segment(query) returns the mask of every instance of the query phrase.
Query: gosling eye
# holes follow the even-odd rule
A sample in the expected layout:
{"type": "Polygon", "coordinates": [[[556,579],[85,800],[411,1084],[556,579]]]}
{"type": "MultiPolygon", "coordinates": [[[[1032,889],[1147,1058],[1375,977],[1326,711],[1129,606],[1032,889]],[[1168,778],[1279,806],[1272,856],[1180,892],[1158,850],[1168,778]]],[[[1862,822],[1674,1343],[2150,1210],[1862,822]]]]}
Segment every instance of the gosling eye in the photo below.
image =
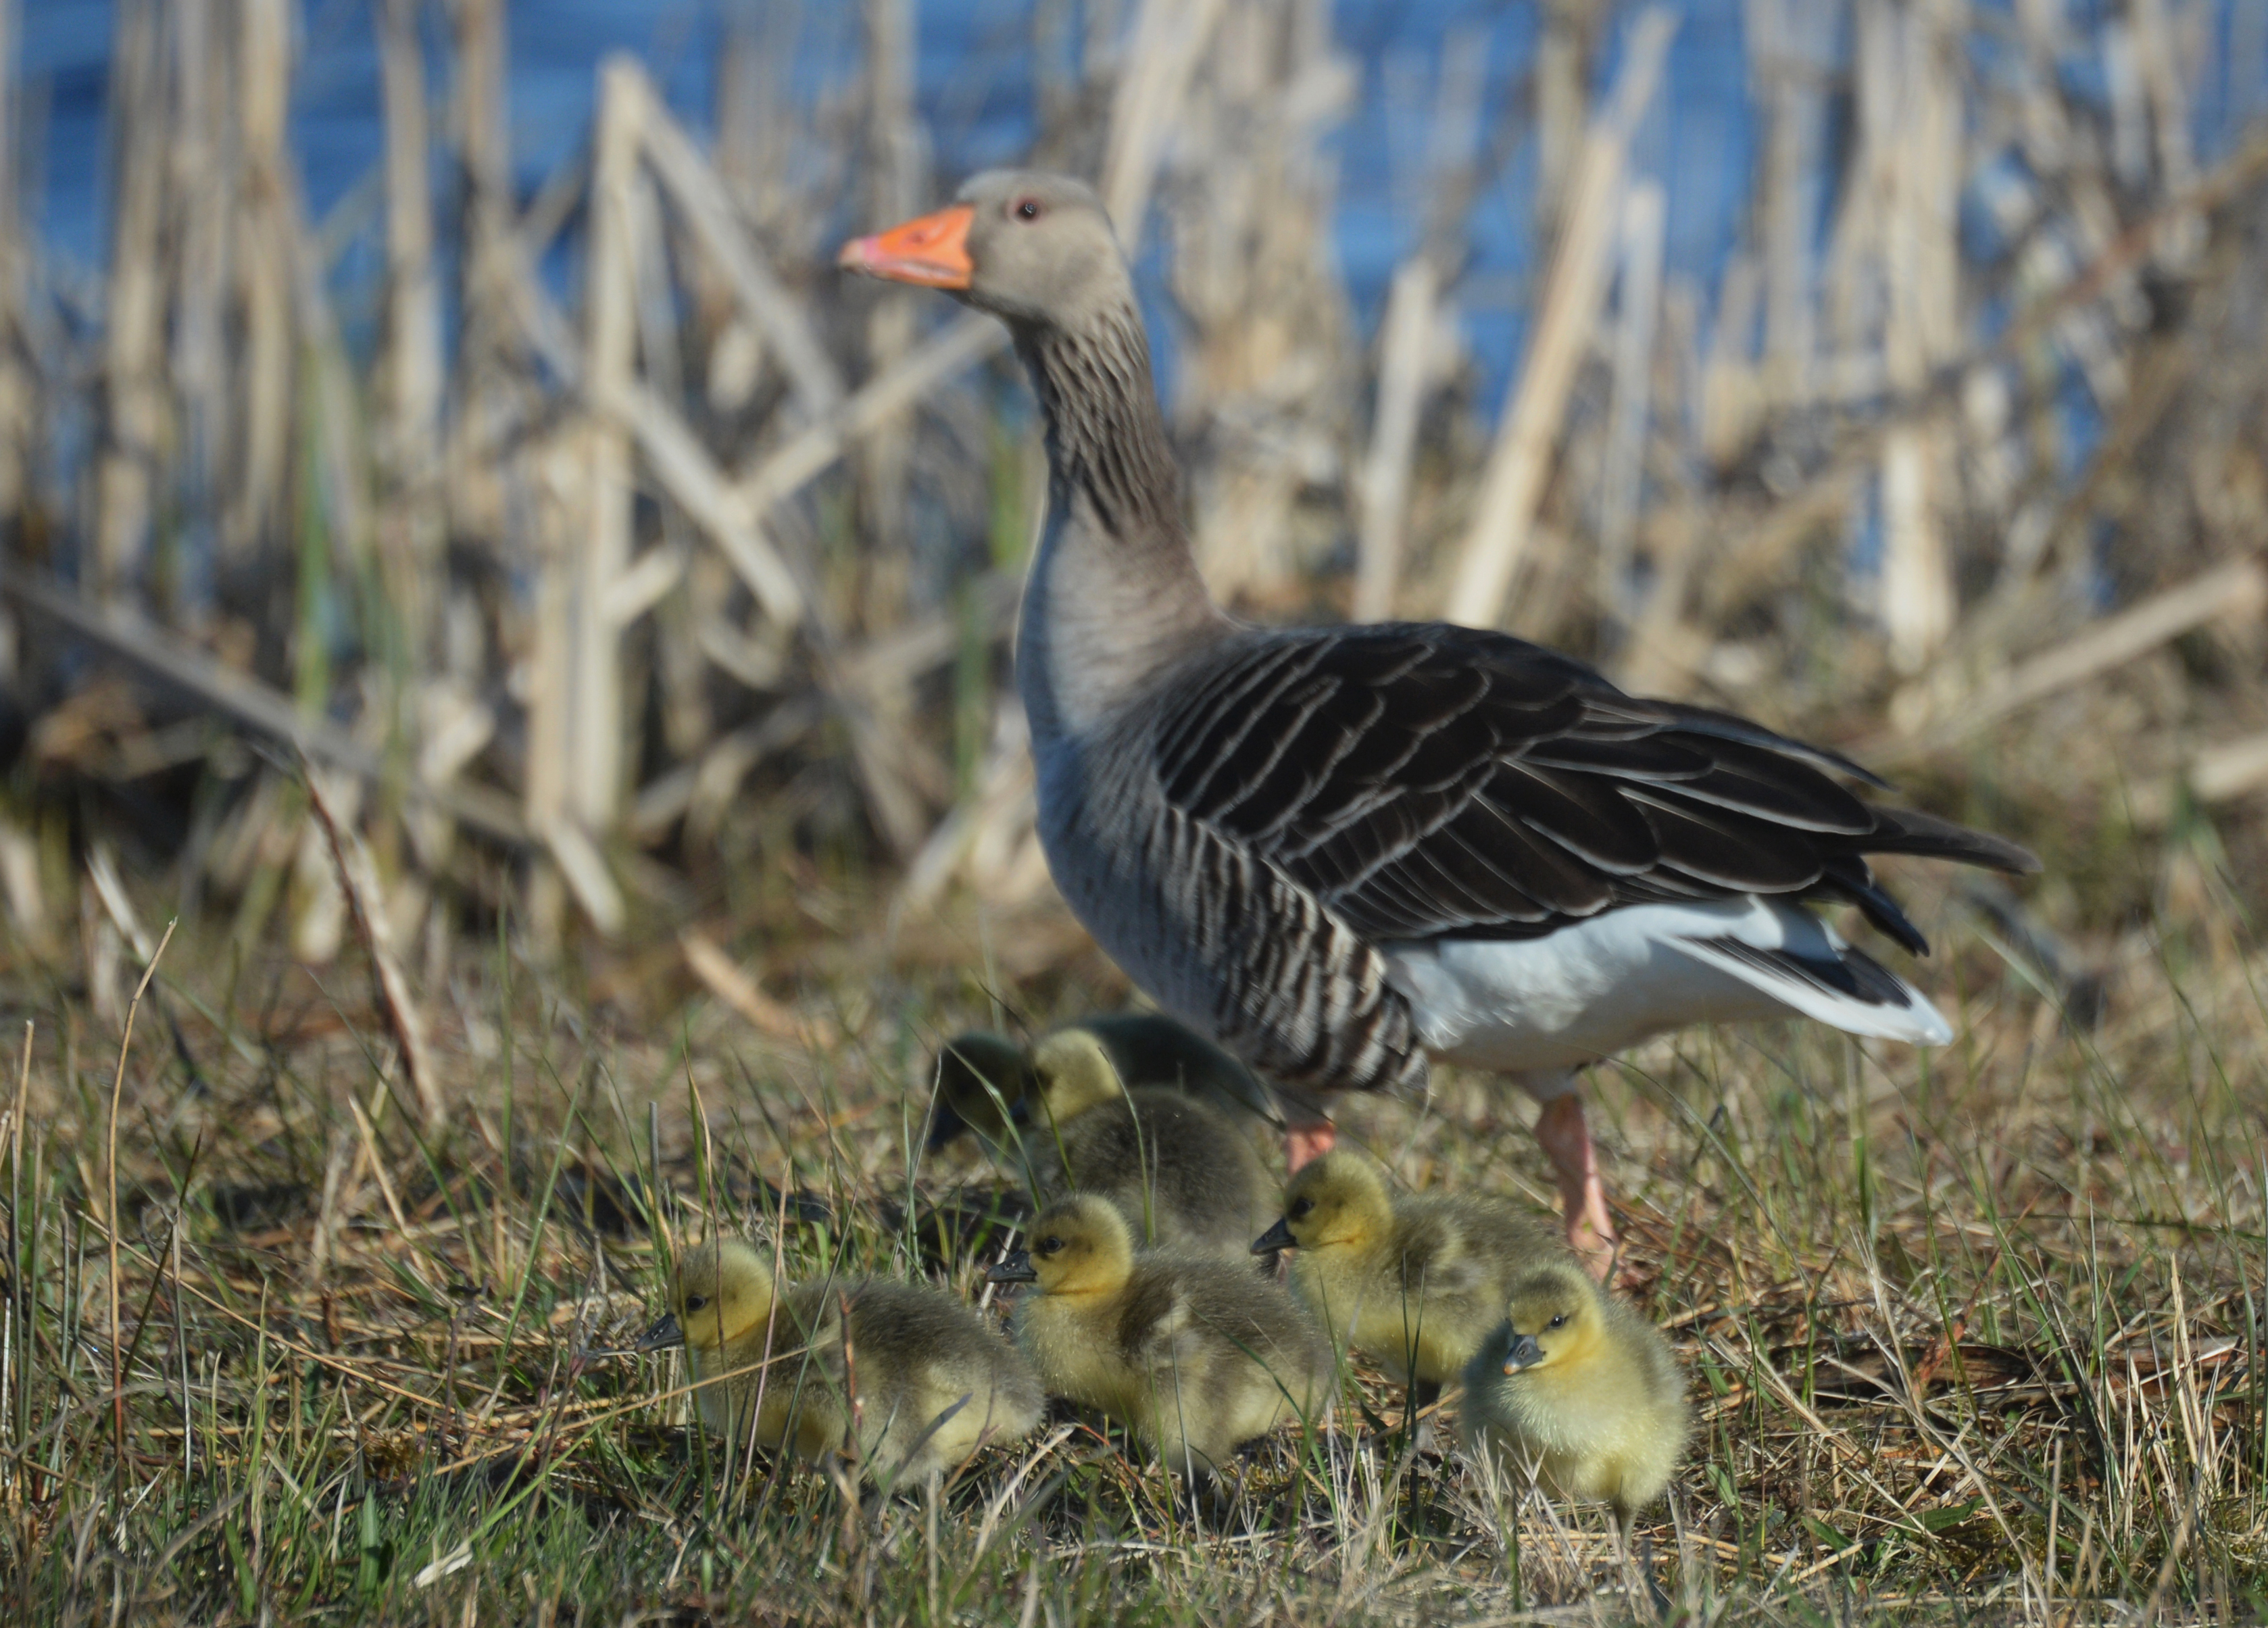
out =
{"type": "Polygon", "coordinates": [[[1554,1315],[1546,1326],[1547,1330],[1558,1329],[1565,1325],[1568,1320],[1567,1314],[1563,1313],[1554,1315]]]}
{"type": "Polygon", "coordinates": [[[1295,1220],[1304,1219],[1313,1212],[1315,1207],[1314,1200],[1304,1197],[1296,1201],[1289,1209],[1289,1218],[1295,1220]]]}
{"type": "Polygon", "coordinates": [[[1059,1252],[1065,1247],[1064,1240],[1057,1236],[1051,1235],[1041,1240],[1036,1247],[1036,1252],[1043,1256],[1051,1256],[1059,1252]]]}
{"type": "Polygon", "coordinates": [[[708,1302],[708,1297],[698,1295],[689,1295],[685,1301],[685,1308],[688,1312],[696,1312],[703,1308],[708,1302]]]}
{"type": "Polygon", "coordinates": [[[1044,212],[1043,207],[1036,198],[1026,197],[1017,202],[1012,207],[1012,215],[1020,220],[1027,223],[1037,220],[1044,212]]]}

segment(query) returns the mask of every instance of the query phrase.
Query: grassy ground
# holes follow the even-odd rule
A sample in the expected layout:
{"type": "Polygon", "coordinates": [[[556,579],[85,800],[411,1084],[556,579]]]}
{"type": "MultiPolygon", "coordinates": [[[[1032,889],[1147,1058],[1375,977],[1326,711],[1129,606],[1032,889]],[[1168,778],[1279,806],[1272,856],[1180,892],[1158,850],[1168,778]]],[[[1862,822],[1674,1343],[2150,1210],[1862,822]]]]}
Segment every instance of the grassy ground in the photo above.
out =
{"type": "MultiPolygon", "coordinates": [[[[688,1432],[675,1360],[610,1354],[654,1313],[666,1247],[714,1222],[783,1241],[798,1271],[924,1271],[923,1204],[991,1178],[969,1158],[914,1170],[924,1058],[941,1035],[1000,1016],[976,978],[800,962],[815,1044],[766,1041],[644,962],[570,985],[475,948],[426,997],[453,1115],[429,1136],[387,1088],[391,1052],[353,963],[320,973],[253,961],[187,931],[169,949],[121,1077],[117,1023],[93,1016],[75,969],[14,963],[4,1185],[12,1228],[0,1433],[0,1608],[11,1620],[908,1623],[1588,1620],[1649,1614],[1598,1510],[1521,1500],[1452,1451],[1409,1459],[1399,1394],[1361,1371],[1331,1433],[1256,1448],[1232,1530],[1191,1530],[1159,1474],[1068,1413],[930,1498],[854,1498],[840,1476],[725,1456],[688,1432]]],[[[1676,1338],[1703,1425],[1646,1543],[1670,1610],[1692,1621],[1837,1621],[1860,1614],[2025,1620],[2255,1619],[2268,1610],[2268,1448],[2263,1430],[2268,1021],[2245,932],[2205,888],[2189,923],[2131,937],[2099,1026],[2081,1033],[1978,918],[1939,911],[1947,953],[1925,969],[1962,1038],[1930,1057],[1794,1028],[1687,1035],[1603,1072],[1592,1091],[1645,1301],[1676,1338]]],[[[1450,1076],[1428,1104],[1355,1103],[1347,1125],[1412,1182],[1547,1194],[1524,1103],[1450,1076]]],[[[1028,1021],[1119,998],[1097,964],[1075,959],[1070,975],[1017,991],[1028,1021]]],[[[958,1290],[980,1293],[983,1261],[964,1254],[942,1270],[958,1290]]]]}

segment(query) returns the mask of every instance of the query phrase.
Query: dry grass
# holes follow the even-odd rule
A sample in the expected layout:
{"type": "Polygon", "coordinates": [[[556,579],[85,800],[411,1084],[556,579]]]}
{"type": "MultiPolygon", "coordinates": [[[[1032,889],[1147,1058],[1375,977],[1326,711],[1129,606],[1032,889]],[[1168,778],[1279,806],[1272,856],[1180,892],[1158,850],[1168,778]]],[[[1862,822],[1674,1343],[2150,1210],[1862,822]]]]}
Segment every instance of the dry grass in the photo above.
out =
{"type": "MultiPolygon", "coordinates": [[[[1408,1460],[1400,1394],[1362,1372],[1330,1432],[1256,1448],[1229,1529],[1193,1529],[1157,1473],[1066,1412],[1033,1441],[983,1457],[936,1498],[863,1496],[813,1468],[736,1462],[690,1434],[669,1362],[611,1354],[652,1312],[668,1244],[713,1223],[781,1241],[799,1271],[938,1271],[965,1293],[983,1288],[977,1251],[936,1253],[922,1212],[989,1172],[909,1166],[922,1130],[922,1062],[941,1034],[1000,1016],[972,976],[814,969],[798,1006],[842,1035],[818,1050],[767,1042],[669,973],[616,969],[602,999],[495,945],[428,996],[446,1122],[423,1134],[356,973],[232,961],[217,937],[184,935],[141,1008],[116,1124],[120,1340],[112,1337],[106,1136],[118,1035],[79,1004],[73,968],[15,963],[9,1015],[30,1022],[6,1190],[14,1219],[0,1489],[7,1613],[33,1621],[267,1619],[861,1622],[1513,1621],[1650,1616],[1598,1510],[1519,1501],[1455,1454],[1408,1460]]],[[[2116,969],[2099,1026],[2078,1032],[1981,917],[1940,901],[1938,988],[1962,1038],[1933,1056],[1859,1047],[1812,1028],[1692,1034],[1606,1072],[1594,1088],[1641,1293],[1677,1338],[1704,1424],[1673,1500],[1645,1534],[1666,1610],[1692,1620],[1819,1621],[1870,1614],[2040,1621],[2255,1619],[2268,1604],[2268,1446],[2264,1446],[2262,967],[2230,904],[2212,897],[2116,969]]],[[[1455,1077],[1427,1104],[1352,1104],[1351,1130],[1415,1182],[1548,1192],[1521,1108],[1455,1077]]],[[[1031,1001],[1026,1020],[1084,1009],[1092,956],[1031,1001]]]]}

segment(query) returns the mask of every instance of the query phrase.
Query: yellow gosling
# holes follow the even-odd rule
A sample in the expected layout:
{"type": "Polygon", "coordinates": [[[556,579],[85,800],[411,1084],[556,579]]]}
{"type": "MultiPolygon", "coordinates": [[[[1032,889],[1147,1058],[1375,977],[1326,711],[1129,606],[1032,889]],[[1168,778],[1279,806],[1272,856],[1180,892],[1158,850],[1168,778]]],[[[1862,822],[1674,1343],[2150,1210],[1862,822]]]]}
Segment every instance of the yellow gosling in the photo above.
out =
{"type": "MultiPolygon", "coordinates": [[[[1252,1139],[1223,1112],[1174,1084],[1139,1085],[1124,1074],[1100,1020],[1057,1030],[1024,1055],[998,1036],[976,1034],[955,1037],[940,1054],[932,1145],[967,1129],[976,1133],[995,1158],[1024,1172],[1036,1202],[1045,1204],[1075,1191],[1097,1193],[1117,1206],[1142,1241],[1237,1257],[1265,1216],[1270,1182],[1252,1139]]],[[[1177,1050],[1155,1033],[1156,1020],[1139,1032],[1149,1064],[1164,1068],[1177,1050]]]]}
{"type": "Polygon", "coordinates": [[[1480,1195],[1394,1194],[1378,1166],[1353,1149],[1337,1148],[1302,1167],[1285,1189],[1282,1219],[1251,1246],[1256,1253],[1293,1247],[1291,1286],[1336,1341],[1372,1357],[1430,1403],[1442,1384],[1459,1380],[1474,1353],[1502,1321],[1507,1292],[1517,1276],[1542,1261],[1565,1257],[1566,1248],[1545,1219],[1509,1201],[1480,1195]]]}
{"type": "Polygon", "coordinates": [[[1126,1220],[1114,1206],[1092,1195],[1079,1195],[1048,1208],[1030,1225],[1030,1249],[1014,1252],[992,1271],[994,1280],[1036,1285],[1019,1298],[1014,1316],[1015,1337],[1049,1393],[1116,1418],[1195,1490],[1207,1489],[1240,1446],[1293,1418],[1321,1422],[1333,1396],[1336,1364],[1327,1342],[1279,1285],[1217,1258],[1166,1249],[1137,1252],[1126,1220]]]}
{"type": "Polygon", "coordinates": [[[1252,1141],[1238,1125],[1197,1097],[1168,1086],[1143,1086],[1129,1090],[1100,1035],[1088,1028],[1071,1028],[1045,1037],[1033,1050],[1031,1063],[1037,1083],[1035,1110],[1026,1135],[1036,1195],[1048,1201],[1072,1191],[1093,1192],[1114,1203],[1144,1243],[1196,1249],[1234,1259],[1244,1253],[1255,1227],[1265,1219],[1270,1182],[1252,1141]]]}
{"type": "Polygon", "coordinates": [[[1467,1368],[1465,1418],[1469,1440],[1484,1445],[1557,1498],[1607,1500],[1626,1532],[1635,1514],[1662,1496],[1691,1431],[1683,1374],[1663,1335],[1632,1308],[1608,1295],[1578,1264],[1569,1261],[1543,1264],[1520,1276],[1507,1299],[1508,1315],[1467,1368]]]}
{"type": "Polygon", "coordinates": [[[737,1440],[753,1425],[755,1441],[815,1461],[848,1450],[853,1438],[849,1419],[856,1399],[858,1455],[867,1477],[885,1484],[936,1477],[961,1464],[983,1445],[1020,1439],[1037,1425],[1045,1399],[1027,1362],[956,1299],[930,1287],[877,1278],[793,1285],[778,1293],[767,1257],[740,1240],[721,1239],[689,1249],[677,1262],[667,1311],[638,1342],[640,1351],[684,1345],[702,1421],[714,1432],[737,1440]]]}

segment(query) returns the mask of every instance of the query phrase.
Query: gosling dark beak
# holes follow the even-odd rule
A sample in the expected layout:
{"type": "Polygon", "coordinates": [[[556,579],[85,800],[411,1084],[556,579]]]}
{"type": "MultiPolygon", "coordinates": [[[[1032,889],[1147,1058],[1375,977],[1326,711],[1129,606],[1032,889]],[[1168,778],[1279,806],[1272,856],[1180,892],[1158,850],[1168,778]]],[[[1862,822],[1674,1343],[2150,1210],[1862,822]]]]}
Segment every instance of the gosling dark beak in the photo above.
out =
{"type": "Polygon", "coordinates": [[[675,1315],[672,1313],[664,1315],[642,1334],[632,1348],[641,1353],[680,1346],[684,1344],[683,1332],[675,1315]]]}
{"type": "Polygon", "coordinates": [[[1296,1242],[1285,1219],[1279,1218],[1272,1227],[1251,1245],[1250,1253],[1256,1255],[1271,1254],[1284,1249],[1296,1248],[1296,1242]]]}
{"type": "Polygon", "coordinates": [[[989,1280],[997,1283],[1029,1283],[1037,1281],[1037,1273],[1032,1265],[1028,1251],[1019,1249],[1007,1254],[988,1273],[989,1280]]]}
{"type": "Polygon", "coordinates": [[[1515,1336],[1507,1352],[1503,1365],[1503,1373],[1509,1377],[1542,1361],[1544,1353],[1535,1335],[1515,1336]]]}

